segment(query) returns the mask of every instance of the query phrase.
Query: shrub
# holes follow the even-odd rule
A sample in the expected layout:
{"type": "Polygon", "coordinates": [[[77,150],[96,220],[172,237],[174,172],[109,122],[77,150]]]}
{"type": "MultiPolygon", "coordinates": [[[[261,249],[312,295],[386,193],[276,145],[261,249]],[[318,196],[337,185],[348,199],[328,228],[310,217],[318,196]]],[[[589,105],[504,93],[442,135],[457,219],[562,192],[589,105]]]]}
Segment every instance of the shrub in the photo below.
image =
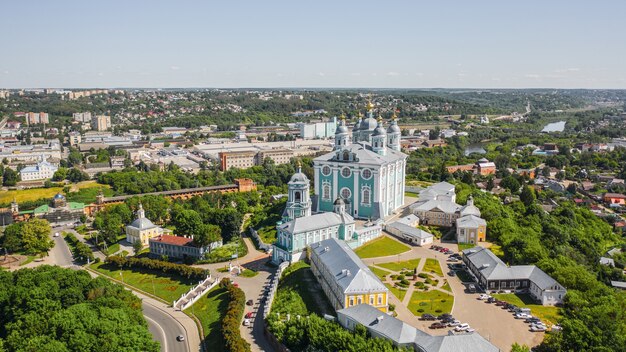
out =
{"type": "Polygon", "coordinates": [[[423,313],[424,311],[424,309],[420,308],[421,309],[417,309],[418,314],[419,313],[423,313]]]}
{"type": "Polygon", "coordinates": [[[222,333],[225,343],[226,351],[237,352],[243,352],[250,351],[250,345],[241,336],[239,326],[245,310],[245,295],[241,289],[234,286],[228,278],[224,278],[220,283],[220,286],[226,289],[229,297],[229,303],[224,317],[222,321],[222,333]]]}
{"type": "Polygon", "coordinates": [[[402,279],[400,282],[401,284],[406,286],[410,285],[409,281],[405,279],[402,279]]]}
{"type": "Polygon", "coordinates": [[[430,277],[425,273],[419,273],[418,276],[419,277],[423,279],[427,279],[430,277]]]}
{"type": "Polygon", "coordinates": [[[119,256],[110,256],[105,259],[105,263],[114,265],[121,269],[125,267],[130,268],[136,267],[159,271],[170,274],[176,274],[189,279],[203,279],[209,274],[208,270],[192,267],[186,265],[173,263],[147,258],[134,258],[136,257],[127,258],[119,256]]]}
{"type": "Polygon", "coordinates": [[[394,305],[396,304],[389,304],[389,311],[393,311],[391,312],[395,311],[396,306],[394,305]]]}
{"type": "Polygon", "coordinates": [[[399,281],[401,281],[405,280],[405,276],[403,275],[398,275],[396,279],[399,281]]]}
{"type": "Polygon", "coordinates": [[[443,311],[441,309],[437,309],[436,308],[435,313],[440,313],[443,311]]]}

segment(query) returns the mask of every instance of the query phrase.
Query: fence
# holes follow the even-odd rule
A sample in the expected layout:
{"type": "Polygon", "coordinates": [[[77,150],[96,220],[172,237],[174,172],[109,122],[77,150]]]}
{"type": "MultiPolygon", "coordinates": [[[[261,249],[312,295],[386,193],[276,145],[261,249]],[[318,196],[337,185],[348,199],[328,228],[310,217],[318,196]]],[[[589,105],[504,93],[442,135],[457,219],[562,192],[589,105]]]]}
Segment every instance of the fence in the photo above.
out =
{"type": "Polygon", "coordinates": [[[258,233],[255,229],[251,228],[250,229],[250,234],[253,239],[255,242],[259,249],[264,251],[267,253],[271,250],[272,246],[264,243],[258,234],[258,233]]]}
{"type": "Polygon", "coordinates": [[[265,321],[269,315],[278,284],[283,271],[289,266],[290,262],[282,262],[278,267],[275,275],[268,286],[267,295],[264,306],[262,310],[262,317],[265,321]]]}
{"type": "Polygon", "coordinates": [[[211,289],[217,285],[219,281],[219,277],[216,277],[212,282],[212,278],[209,274],[204,280],[200,281],[198,285],[191,288],[190,291],[184,294],[177,300],[173,301],[173,308],[181,311],[189,307],[211,289]]]}

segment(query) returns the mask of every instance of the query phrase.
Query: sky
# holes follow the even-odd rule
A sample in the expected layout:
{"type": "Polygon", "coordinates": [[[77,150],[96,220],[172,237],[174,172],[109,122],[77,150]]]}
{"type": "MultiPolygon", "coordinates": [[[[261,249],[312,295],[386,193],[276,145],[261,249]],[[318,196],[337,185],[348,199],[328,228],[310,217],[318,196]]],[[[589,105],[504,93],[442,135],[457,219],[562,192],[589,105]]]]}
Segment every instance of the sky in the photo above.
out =
{"type": "Polygon", "coordinates": [[[109,0],[105,1],[67,0],[0,0],[0,88],[180,87],[269,88],[307,87],[318,88],[626,88],[626,31],[623,25],[626,1],[537,0],[515,1],[450,0],[422,1],[317,0],[313,1],[249,1],[243,0],[211,1],[109,0]]]}

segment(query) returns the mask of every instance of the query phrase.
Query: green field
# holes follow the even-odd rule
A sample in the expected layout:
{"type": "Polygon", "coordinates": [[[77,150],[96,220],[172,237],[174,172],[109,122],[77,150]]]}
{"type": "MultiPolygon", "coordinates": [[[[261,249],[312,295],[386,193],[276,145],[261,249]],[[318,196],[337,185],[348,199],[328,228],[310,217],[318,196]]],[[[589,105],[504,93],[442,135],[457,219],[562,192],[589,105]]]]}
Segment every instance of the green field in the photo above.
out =
{"type": "Polygon", "coordinates": [[[521,294],[519,295],[511,293],[512,294],[493,294],[492,296],[497,299],[510,303],[522,308],[531,308],[531,314],[541,319],[545,324],[555,324],[560,317],[559,308],[552,306],[544,306],[540,304],[537,304],[535,300],[527,294],[521,294]]]}
{"type": "Polygon", "coordinates": [[[440,265],[438,260],[436,259],[431,258],[427,258],[424,266],[422,271],[428,273],[435,273],[436,275],[443,276],[443,273],[440,265]]]}
{"type": "Polygon", "coordinates": [[[396,287],[392,284],[388,283],[384,283],[385,286],[389,289],[391,293],[395,296],[401,301],[402,301],[405,296],[407,292],[407,290],[402,290],[396,287]]]}
{"type": "Polygon", "coordinates": [[[384,280],[386,276],[390,274],[390,272],[373,266],[369,266],[369,269],[382,280],[384,280]]]}
{"type": "MultiPolygon", "coordinates": [[[[52,187],[50,188],[37,188],[18,190],[12,190],[0,192],[0,205],[7,205],[15,199],[18,204],[21,203],[35,201],[42,199],[51,198],[58,193],[62,193],[63,189],[62,187],[52,187]]],[[[102,185],[98,184],[94,181],[85,181],[72,186],[72,189],[78,192],[72,192],[72,190],[68,196],[69,201],[79,202],[87,200],[87,201],[91,202],[95,201],[95,197],[101,187],[106,194],[111,192],[108,185],[102,185]],[[90,197],[82,197],[88,195],[90,197]]]]}
{"type": "Polygon", "coordinates": [[[144,269],[123,270],[121,271],[116,268],[103,263],[95,263],[91,265],[92,269],[111,278],[122,281],[126,284],[156,296],[168,302],[172,302],[181,297],[182,294],[188,292],[191,287],[197,283],[195,280],[191,280],[181,277],[167,275],[162,272],[144,269]]]}
{"type": "Polygon", "coordinates": [[[218,285],[211,290],[190,307],[184,311],[188,315],[194,314],[200,321],[204,331],[205,337],[205,343],[208,350],[218,352],[225,351],[224,341],[221,329],[221,323],[224,317],[228,304],[228,296],[225,289],[218,285]]]}
{"type": "Polygon", "coordinates": [[[275,298],[271,308],[271,313],[279,313],[283,315],[288,313],[292,316],[299,315],[303,316],[312,313],[316,313],[322,316],[325,314],[334,314],[334,310],[328,301],[325,295],[320,293],[315,285],[316,280],[312,273],[309,265],[301,261],[291,265],[284,271],[279,283],[275,298]]]}
{"type": "Polygon", "coordinates": [[[247,278],[253,277],[259,274],[257,273],[259,272],[248,269],[244,269],[239,276],[247,278]]]}
{"type": "Polygon", "coordinates": [[[446,291],[451,292],[452,292],[452,290],[448,282],[446,281],[442,286],[441,288],[446,291]]]}
{"type": "Polygon", "coordinates": [[[458,250],[461,251],[468,249],[473,248],[477,245],[476,244],[468,243],[458,243],[458,250]]]}
{"type": "Polygon", "coordinates": [[[445,313],[450,313],[452,309],[454,301],[454,297],[453,296],[437,290],[431,290],[429,291],[414,291],[408,304],[408,308],[414,315],[419,316],[426,314],[439,315],[445,313]],[[418,313],[418,309],[423,311],[419,312],[418,313]]]}
{"type": "Polygon", "coordinates": [[[371,258],[389,256],[398,254],[403,253],[410,250],[411,248],[401,243],[386,236],[383,236],[379,238],[371,241],[355,250],[355,253],[361,258],[371,258]]]}
{"type": "Polygon", "coordinates": [[[399,272],[403,270],[404,269],[409,270],[413,270],[418,266],[420,262],[420,258],[415,258],[417,259],[413,259],[406,261],[394,262],[390,262],[378,264],[374,265],[388,269],[392,271],[399,272]]]}

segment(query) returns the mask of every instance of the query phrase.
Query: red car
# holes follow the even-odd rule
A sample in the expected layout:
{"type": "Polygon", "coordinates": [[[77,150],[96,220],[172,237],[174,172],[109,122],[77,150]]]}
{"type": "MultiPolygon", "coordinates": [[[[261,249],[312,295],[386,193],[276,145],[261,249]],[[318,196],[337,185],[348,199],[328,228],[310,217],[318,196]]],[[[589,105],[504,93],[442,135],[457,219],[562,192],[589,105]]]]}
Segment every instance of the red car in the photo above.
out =
{"type": "Polygon", "coordinates": [[[252,312],[248,312],[247,314],[246,312],[245,318],[247,319],[251,319],[253,314],[252,312]]]}

